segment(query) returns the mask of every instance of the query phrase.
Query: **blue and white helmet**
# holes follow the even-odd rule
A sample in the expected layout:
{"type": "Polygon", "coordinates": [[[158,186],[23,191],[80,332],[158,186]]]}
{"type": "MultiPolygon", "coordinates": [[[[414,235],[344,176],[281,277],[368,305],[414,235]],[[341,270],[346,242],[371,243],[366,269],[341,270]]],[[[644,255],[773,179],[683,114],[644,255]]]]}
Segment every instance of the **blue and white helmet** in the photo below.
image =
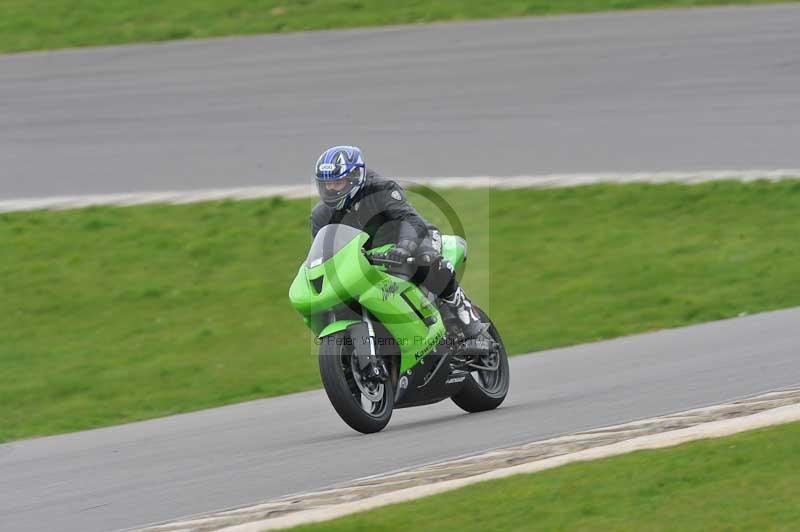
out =
{"type": "Polygon", "coordinates": [[[336,146],[326,150],[319,158],[316,163],[315,172],[316,180],[320,197],[325,204],[336,209],[346,208],[364,185],[366,170],[360,148],[352,146],[336,146]]]}

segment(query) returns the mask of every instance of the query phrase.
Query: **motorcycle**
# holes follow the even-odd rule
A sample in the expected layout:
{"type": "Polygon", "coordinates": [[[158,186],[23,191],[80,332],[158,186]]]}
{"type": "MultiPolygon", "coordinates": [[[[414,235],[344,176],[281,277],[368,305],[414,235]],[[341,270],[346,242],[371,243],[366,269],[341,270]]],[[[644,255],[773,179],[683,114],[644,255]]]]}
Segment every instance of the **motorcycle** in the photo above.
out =
{"type": "MultiPolygon", "coordinates": [[[[481,309],[474,307],[488,327],[478,338],[465,339],[455,315],[439,302],[434,294],[410,281],[415,267],[413,257],[404,263],[391,260],[386,253],[393,244],[364,250],[369,234],[344,224],[330,224],[319,231],[289,290],[290,302],[316,336],[320,374],[327,396],[339,416],[352,428],[363,433],[379,432],[388,424],[394,409],[435,403],[448,398],[468,413],[496,409],[505,399],[509,386],[509,367],[503,342],[495,326],[481,309]]],[[[466,240],[455,235],[442,235],[442,254],[460,273],[466,260],[466,240]]]]}

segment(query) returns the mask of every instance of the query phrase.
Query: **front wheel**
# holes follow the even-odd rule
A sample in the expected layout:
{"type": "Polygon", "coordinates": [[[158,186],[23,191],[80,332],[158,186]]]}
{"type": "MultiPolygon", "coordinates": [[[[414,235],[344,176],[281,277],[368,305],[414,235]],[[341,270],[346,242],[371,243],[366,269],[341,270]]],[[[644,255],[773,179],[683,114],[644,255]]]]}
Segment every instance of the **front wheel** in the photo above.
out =
{"type": "Polygon", "coordinates": [[[354,342],[345,330],[322,339],[319,352],[319,365],[321,378],[327,395],[332,405],[341,418],[352,428],[363,433],[374,433],[380,431],[388,424],[393,412],[394,392],[390,378],[383,383],[362,378],[357,360],[353,352],[354,342]]]}
{"type": "Polygon", "coordinates": [[[471,371],[460,391],[452,397],[453,402],[467,412],[479,412],[497,408],[504,400],[508,392],[510,379],[509,365],[505,348],[499,333],[487,315],[480,309],[476,308],[483,322],[491,324],[487,332],[494,342],[498,343],[498,350],[491,354],[480,356],[471,367],[471,371]]]}

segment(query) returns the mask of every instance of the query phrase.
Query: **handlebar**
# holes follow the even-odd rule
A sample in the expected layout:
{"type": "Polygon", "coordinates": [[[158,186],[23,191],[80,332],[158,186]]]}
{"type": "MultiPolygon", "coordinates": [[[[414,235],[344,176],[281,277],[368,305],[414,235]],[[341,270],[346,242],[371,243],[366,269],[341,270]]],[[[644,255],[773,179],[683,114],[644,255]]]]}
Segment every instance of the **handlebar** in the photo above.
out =
{"type": "Polygon", "coordinates": [[[367,258],[370,263],[374,265],[392,266],[399,267],[403,267],[413,265],[415,262],[415,258],[411,257],[407,258],[405,262],[397,261],[389,259],[387,253],[375,253],[373,254],[368,254],[367,258]]]}

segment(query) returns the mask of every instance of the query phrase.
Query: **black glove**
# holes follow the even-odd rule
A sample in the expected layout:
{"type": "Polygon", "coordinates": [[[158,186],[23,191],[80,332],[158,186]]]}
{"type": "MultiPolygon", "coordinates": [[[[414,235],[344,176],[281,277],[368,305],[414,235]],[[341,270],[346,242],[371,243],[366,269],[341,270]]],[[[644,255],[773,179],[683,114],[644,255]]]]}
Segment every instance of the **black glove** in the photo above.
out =
{"type": "Polygon", "coordinates": [[[390,260],[405,264],[410,257],[412,257],[417,245],[413,242],[408,240],[404,240],[399,242],[396,246],[390,249],[387,253],[387,258],[390,260]]]}

